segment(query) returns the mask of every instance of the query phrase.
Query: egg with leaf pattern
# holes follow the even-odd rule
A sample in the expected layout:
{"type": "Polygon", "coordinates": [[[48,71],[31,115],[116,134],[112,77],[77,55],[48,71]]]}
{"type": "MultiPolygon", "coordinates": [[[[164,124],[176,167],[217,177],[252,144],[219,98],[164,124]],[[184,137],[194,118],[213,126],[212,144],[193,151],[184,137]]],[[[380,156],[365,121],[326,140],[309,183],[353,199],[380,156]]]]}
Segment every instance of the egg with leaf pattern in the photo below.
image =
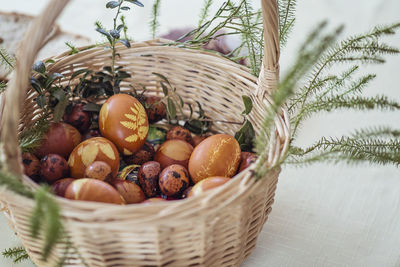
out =
{"type": "Polygon", "coordinates": [[[103,136],[113,142],[121,153],[126,156],[131,155],[140,149],[144,144],[146,140],[149,128],[147,115],[145,110],[141,103],[135,98],[127,94],[116,94],[109,98],[102,106],[99,116],[99,128],[102,135],[103,136]]]}
{"type": "Polygon", "coordinates": [[[71,177],[76,178],[84,178],[86,168],[96,161],[102,161],[106,163],[111,167],[112,173],[112,177],[116,177],[120,164],[120,160],[118,151],[114,144],[110,141],[105,138],[101,137],[95,137],[87,140],[81,143],[74,149],[70,155],[68,160],[68,164],[70,168],[71,177]]]}

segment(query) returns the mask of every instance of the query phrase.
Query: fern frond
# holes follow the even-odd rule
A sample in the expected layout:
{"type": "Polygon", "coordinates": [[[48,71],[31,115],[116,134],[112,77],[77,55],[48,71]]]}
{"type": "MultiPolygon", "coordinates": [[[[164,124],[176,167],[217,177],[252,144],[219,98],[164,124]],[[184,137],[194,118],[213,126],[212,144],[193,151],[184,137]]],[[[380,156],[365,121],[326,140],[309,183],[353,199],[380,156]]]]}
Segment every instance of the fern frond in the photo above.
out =
{"type": "Polygon", "coordinates": [[[155,1],[152,8],[152,18],[150,24],[150,26],[153,40],[156,36],[157,30],[159,26],[158,17],[159,19],[160,11],[160,4],[161,0],[155,0],[155,1]]]}
{"type": "Polygon", "coordinates": [[[400,130],[396,130],[391,128],[392,127],[384,126],[377,126],[373,127],[362,129],[357,130],[353,133],[349,137],[360,139],[375,138],[396,138],[400,137],[400,130]]]}
{"type": "Polygon", "coordinates": [[[209,14],[210,8],[213,2],[213,0],[204,0],[203,7],[201,11],[199,20],[198,25],[198,27],[201,27],[207,18],[209,14]]]}
{"type": "Polygon", "coordinates": [[[7,86],[7,83],[4,81],[0,81],[0,93],[4,92],[7,86]]]}
{"type": "Polygon", "coordinates": [[[6,69],[11,71],[12,70],[14,69],[15,59],[14,57],[7,52],[5,48],[1,47],[0,48],[0,65],[5,67],[6,69]]]}
{"type": "Polygon", "coordinates": [[[77,47],[75,46],[70,42],[65,42],[66,46],[70,48],[71,49],[70,54],[71,55],[79,53],[79,49],[75,48],[77,47]]]}
{"type": "Polygon", "coordinates": [[[283,47],[287,44],[288,37],[292,30],[295,23],[295,13],[297,1],[295,0],[278,0],[279,18],[279,31],[280,43],[281,47],[283,47]]]}
{"type": "Polygon", "coordinates": [[[29,259],[29,256],[24,248],[25,247],[15,247],[13,248],[5,249],[2,253],[3,257],[7,258],[12,259],[14,263],[19,263],[25,260],[29,259]]]}
{"type": "Polygon", "coordinates": [[[21,133],[19,137],[20,147],[22,152],[31,152],[38,148],[41,144],[43,137],[45,133],[48,129],[50,125],[49,116],[50,116],[49,112],[45,111],[38,116],[40,116],[37,120],[33,126],[26,129],[21,133]]]}
{"type": "Polygon", "coordinates": [[[4,186],[7,189],[17,194],[28,197],[29,198],[33,198],[34,195],[32,191],[28,188],[15,176],[2,170],[0,170],[0,186],[4,186]]]}

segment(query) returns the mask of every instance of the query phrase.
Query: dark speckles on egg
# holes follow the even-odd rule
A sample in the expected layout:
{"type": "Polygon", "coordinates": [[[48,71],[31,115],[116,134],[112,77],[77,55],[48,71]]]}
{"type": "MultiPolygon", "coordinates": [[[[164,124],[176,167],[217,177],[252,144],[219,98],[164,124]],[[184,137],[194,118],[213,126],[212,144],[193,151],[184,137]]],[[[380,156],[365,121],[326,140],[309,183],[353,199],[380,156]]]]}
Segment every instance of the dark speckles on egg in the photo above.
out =
{"type": "Polygon", "coordinates": [[[189,177],[186,168],[178,164],[174,164],[167,167],[162,171],[159,178],[159,182],[160,190],[167,196],[181,197],[182,193],[185,191],[189,184],[189,177]]]}
{"type": "Polygon", "coordinates": [[[45,156],[44,156],[41,161],[41,168],[40,173],[41,177],[47,181],[47,182],[51,183],[61,178],[68,176],[69,172],[69,169],[66,160],[61,156],[57,154],[49,154],[45,156]]]}
{"type": "Polygon", "coordinates": [[[166,138],[167,140],[171,140],[176,139],[185,141],[192,145],[193,145],[193,139],[191,134],[189,130],[180,126],[173,126],[167,133],[166,138]]]}
{"type": "Polygon", "coordinates": [[[142,165],[138,173],[138,179],[141,187],[143,191],[148,198],[153,197],[157,195],[159,191],[159,175],[161,171],[161,168],[160,163],[153,161],[149,161],[142,165]]]}
{"type": "Polygon", "coordinates": [[[40,170],[40,163],[37,157],[35,156],[31,153],[23,153],[22,156],[22,161],[25,175],[26,175],[32,178],[38,178],[40,170]]]}

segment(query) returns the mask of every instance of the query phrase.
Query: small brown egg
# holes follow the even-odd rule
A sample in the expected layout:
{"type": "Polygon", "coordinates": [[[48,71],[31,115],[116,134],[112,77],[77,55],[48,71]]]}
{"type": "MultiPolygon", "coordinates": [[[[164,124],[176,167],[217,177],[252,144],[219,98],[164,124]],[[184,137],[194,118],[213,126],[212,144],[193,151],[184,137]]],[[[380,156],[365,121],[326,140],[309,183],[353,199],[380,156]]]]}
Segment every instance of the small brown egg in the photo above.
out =
{"type": "Polygon", "coordinates": [[[51,154],[44,156],[41,160],[41,168],[40,173],[41,177],[47,181],[49,183],[51,183],[61,178],[67,177],[69,173],[69,170],[68,165],[65,159],[59,155],[55,154],[51,154]]]}
{"type": "Polygon", "coordinates": [[[120,159],[118,151],[114,144],[110,141],[105,138],[101,137],[95,137],[87,140],[79,144],[71,153],[68,160],[68,165],[69,163],[71,173],[71,177],[78,178],[85,178],[84,174],[87,167],[91,165],[95,161],[102,161],[106,163],[111,167],[112,173],[112,177],[115,177],[117,175],[120,164],[120,159]]]}
{"type": "Polygon", "coordinates": [[[146,112],[150,123],[154,123],[159,121],[165,118],[166,116],[166,108],[162,102],[161,103],[161,98],[156,96],[147,96],[145,102],[146,108],[146,112]]]}
{"type": "Polygon", "coordinates": [[[188,172],[186,168],[178,164],[174,164],[167,167],[162,171],[159,177],[159,185],[161,192],[167,196],[173,196],[177,197],[181,196],[189,184],[189,176],[188,172]]]}
{"type": "Polygon", "coordinates": [[[145,142],[145,143],[141,149],[133,154],[133,155],[128,156],[124,156],[124,160],[127,164],[132,165],[141,165],[145,163],[145,162],[152,161],[155,153],[155,151],[152,144],[148,142],[145,142]]]}
{"type": "Polygon", "coordinates": [[[98,179],[104,181],[109,181],[113,178],[112,171],[111,167],[106,163],[102,161],[94,161],[93,163],[88,166],[85,170],[85,172],[84,177],[89,178],[98,179]]]}
{"type": "Polygon", "coordinates": [[[209,190],[220,186],[231,180],[229,177],[221,177],[215,176],[217,177],[210,177],[202,180],[193,186],[192,190],[189,192],[188,197],[196,196],[204,192],[209,190]]]}
{"type": "Polygon", "coordinates": [[[83,133],[88,130],[91,124],[91,113],[83,110],[84,106],[83,102],[78,104],[75,104],[72,109],[68,114],[67,111],[63,117],[63,121],[73,126],[78,129],[81,133],[83,133]]]}
{"type": "Polygon", "coordinates": [[[189,130],[181,126],[174,126],[167,132],[166,139],[168,140],[172,140],[176,139],[185,141],[190,144],[193,145],[193,139],[191,134],[189,130]]]}
{"type": "Polygon", "coordinates": [[[40,163],[36,156],[35,156],[31,153],[23,153],[22,156],[22,160],[24,172],[24,174],[30,177],[35,177],[35,178],[39,175],[40,169],[40,163]]]}
{"type": "Polygon", "coordinates": [[[236,174],[239,164],[241,151],[239,144],[235,138],[229,135],[223,134],[218,134],[209,137],[196,146],[191,155],[188,166],[189,172],[193,182],[197,183],[203,179],[214,176],[231,177],[236,174]]]}
{"type": "Polygon", "coordinates": [[[116,189],[107,183],[100,180],[87,178],[79,179],[72,182],[68,187],[64,196],[69,199],[76,200],[90,201],[99,202],[119,204],[125,204],[125,200],[123,198],[116,189]]]}
{"type": "Polygon", "coordinates": [[[81,135],[77,129],[70,125],[65,123],[52,123],[44,136],[43,140],[39,149],[34,153],[40,158],[41,158],[49,154],[56,154],[60,155],[66,159],[73,150],[81,141],[81,135]]]}
{"type": "Polygon", "coordinates": [[[52,191],[57,195],[61,197],[64,197],[65,195],[65,193],[68,187],[75,179],[73,178],[64,178],[62,179],[61,179],[52,184],[51,187],[52,191]]]}
{"type": "Polygon", "coordinates": [[[150,198],[142,202],[144,204],[155,203],[160,202],[164,202],[168,201],[160,197],[153,197],[155,198],[150,198]]]}
{"type": "Polygon", "coordinates": [[[131,204],[143,202],[146,198],[142,190],[138,185],[133,182],[127,181],[128,180],[123,180],[115,179],[112,183],[112,184],[116,190],[120,193],[125,200],[127,204],[131,204]]]}
{"type": "Polygon", "coordinates": [[[154,161],[150,161],[142,165],[138,173],[138,178],[140,185],[144,192],[147,197],[152,197],[156,196],[159,192],[159,188],[158,183],[159,175],[161,171],[161,167],[159,162],[154,161]]]}
{"type": "Polygon", "coordinates": [[[162,169],[167,168],[165,167],[175,164],[183,165],[186,169],[188,166],[189,159],[193,150],[193,146],[184,141],[175,139],[176,140],[169,140],[163,143],[157,151],[155,155],[154,160],[160,163],[162,169]]]}
{"type": "Polygon", "coordinates": [[[193,139],[193,146],[195,147],[208,137],[204,136],[194,136],[193,139]]]}
{"type": "Polygon", "coordinates": [[[241,155],[239,168],[238,173],[242,172],[242,171],[248,167],[253,163],[255,163],[257,159],[257,155],[251,152],[241,152],[241,155]]]}

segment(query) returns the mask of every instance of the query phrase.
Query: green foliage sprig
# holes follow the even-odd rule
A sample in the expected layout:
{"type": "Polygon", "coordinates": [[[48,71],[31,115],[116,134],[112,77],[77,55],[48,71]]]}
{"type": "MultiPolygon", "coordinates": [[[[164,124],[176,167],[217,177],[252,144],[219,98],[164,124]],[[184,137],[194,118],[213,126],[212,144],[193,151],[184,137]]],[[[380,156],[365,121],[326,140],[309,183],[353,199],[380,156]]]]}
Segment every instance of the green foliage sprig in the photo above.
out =
{"type": "Polygon", "coordinates": [[[5,48],[1,47],[0,48],[0,65],[3,66],[10,71],[13,70],[15,62],[15,57],[11,55],[7,52],[5,48]]]}
{"type": "Polygon", "coordinates": [[[158,18],[160,14],[160,6],[161,0],[155,0],[155,1],[152,8],[152,19],[150,22],[150,27],[153,40],[155,38],[157,33],[157,28],[158,30],[159,26],[158,18]]]}
{"type": "Polygon", "coordinates": [[[203,6],[201,11],[200,14],[198,25],[198,27],[201,27],[205,21],[208,17],[210,9],[213,3],[213,0],[204,0],[203,2],[203,6]]]}
{"type": "Polygon", "coordinates": [[[243,126],[235,133],[235,138],[238,142],[242,151],[246,151],[251,152],[253,148],[253,143],[255,136],[255,132],[253,126],[249,120],[248,117],[253,108],[253,104],[251,98],[243,94],[242,98],[244,105],[245,108],[242,114],[244,118],[243,126]]]}
{"type": "Polygon", "coordinates": [[[295,22],[295,13],[297,2],[297,0],[278,0],[279,20],[279,30],[280,44],[283,48],[286,44],[289,36],[294,26],[295,22]]]}
{"type": "Polygon", "coordinates": [[[25,260],[29,260],[29,256],[26,251],[23,247],[12,247],[14,248],[5,249],[2,253],[3,257],[11,259],[15,263],[19,263],[25,260]]]}

